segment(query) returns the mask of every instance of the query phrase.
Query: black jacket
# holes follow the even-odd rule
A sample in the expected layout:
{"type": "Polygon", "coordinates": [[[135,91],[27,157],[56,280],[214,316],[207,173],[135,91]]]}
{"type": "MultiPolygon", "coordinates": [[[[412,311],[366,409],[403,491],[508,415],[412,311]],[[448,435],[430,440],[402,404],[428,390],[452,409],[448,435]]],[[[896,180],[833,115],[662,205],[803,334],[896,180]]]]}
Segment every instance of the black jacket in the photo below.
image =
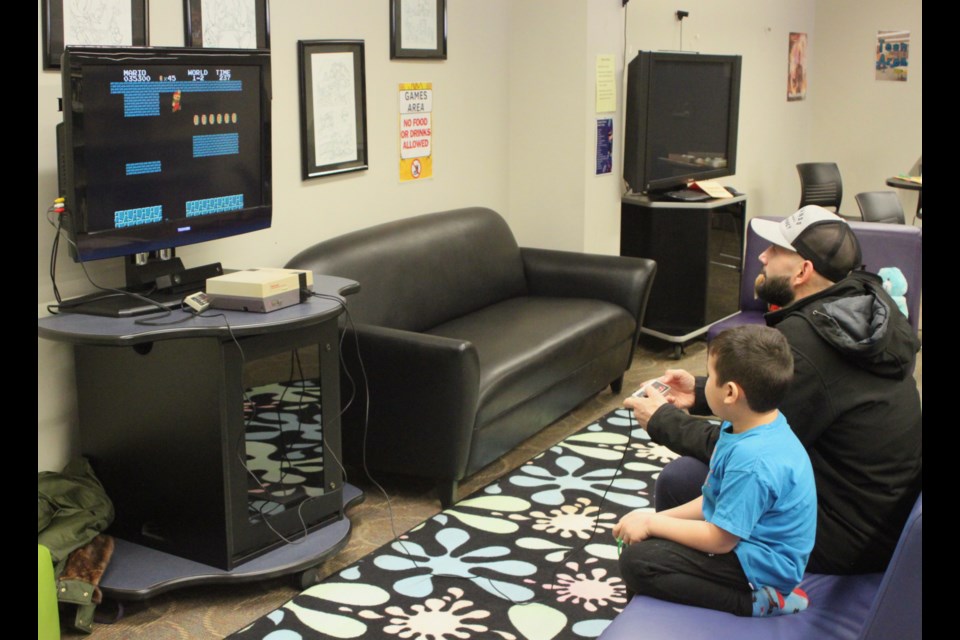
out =
{"type": "MultiPolygon", "coordinates": [[[[795,379],[780,409],[808,451],[814,469],[818,494],[817,540],[808,568],[821,573],[854,573],[884,571],[915,499],[922,486],[922,406],[912,373],[920,342],[909,324],[883,290],[878,277],[859,271],[832,287],[766,315],[768,325],[777,327],[789,340],[795,361],[795,379]]],[[[707,462],[718,435],[717,426],[690,416],[668,405],[655,412],[647,428],[654,441],[707,462]]]]}

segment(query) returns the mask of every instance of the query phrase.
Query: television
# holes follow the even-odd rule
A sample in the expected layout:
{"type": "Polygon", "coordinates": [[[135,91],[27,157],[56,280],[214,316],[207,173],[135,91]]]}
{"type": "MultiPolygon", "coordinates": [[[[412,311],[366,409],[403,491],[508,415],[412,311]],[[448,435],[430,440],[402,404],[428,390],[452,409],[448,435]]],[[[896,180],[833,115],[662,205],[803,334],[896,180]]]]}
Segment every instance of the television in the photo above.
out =
{"type": "Polygon", "coordinates": [[[220,49],[67,47],[62,57],[63,123],[57,126],[60,188],[65,207],[63,221],[76,262],[135,255],[168,257],[176,247],[269,228],[272,216],[270,51],[220,49]]]}
{"type": "Polygon", "coordinates": [[[628,66],[624,159],[624,179],[632,192],[654,194],[684,187],[691,181],[717,178],[734,174],[736,169],[741,57],[733,55],[712,55],[689,53],[640,51],[628,66]]]}

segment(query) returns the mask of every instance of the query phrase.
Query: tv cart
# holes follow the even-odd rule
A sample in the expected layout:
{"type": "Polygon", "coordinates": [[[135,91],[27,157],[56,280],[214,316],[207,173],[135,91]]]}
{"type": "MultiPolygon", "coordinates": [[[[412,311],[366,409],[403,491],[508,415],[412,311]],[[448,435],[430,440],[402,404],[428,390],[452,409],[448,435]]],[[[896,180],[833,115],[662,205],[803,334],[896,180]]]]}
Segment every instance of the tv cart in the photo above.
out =
{"type": "Polygon", "coordinates": [[[652,258],[658,266],[641,332],[674,344],[674,358],[679,359],[683,353],[683,345],[706,332],[711,325],[729,317],[739,311],[739,294],[746,213],[746,195],[700,202],[681,202],[652,198],[646,195],[624,195],[621,202],[621,225],[620,256],[652,258]]]}
{"type": "Polygon", "coordinates": [[[67,314],[38,319],[38,336],[74,345],[81,453],[87,457],[115,506],[116,518],[107,532],[117,539],[115,554],[100,584],[105,595],[119,599],[142,599],[190,584],[258,580],[301,571],[303,585],[311,582],[315,567],[345,544],[351,528],[344,509],[363,498],[359,489],[344,484],[340,459],[339,320],[345,296],[360,290],[356,281],[318,275],[313,290],[326,296],[266,314],[213,310],[192,317],[183,311],[129,319],[67,314]],[[289,417],[305,410],[311,421],[289,417]],[[290,377],[294,360],[301,378],[290,377]],[[307,457],[309,466],[296,461],[307,457]]]}

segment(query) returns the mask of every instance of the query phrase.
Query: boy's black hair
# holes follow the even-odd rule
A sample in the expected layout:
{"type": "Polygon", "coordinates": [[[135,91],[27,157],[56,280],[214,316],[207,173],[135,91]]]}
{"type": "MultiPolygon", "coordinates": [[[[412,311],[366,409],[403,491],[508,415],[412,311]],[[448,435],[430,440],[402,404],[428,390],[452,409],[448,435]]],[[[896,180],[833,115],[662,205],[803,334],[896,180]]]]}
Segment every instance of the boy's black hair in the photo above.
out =
{"type": "Polygon", "coordinates": [[[773,328],[761,325],[742,325],[724,331],[711,341],[708,354],[714,356],[714,368],[718,379],[716,383],[721,385],[731,381],[743,388],[750,409],[759,413],[776,409],[783,399],[793,379],[793,358],[788,342],[781,332],[773,328]]]}

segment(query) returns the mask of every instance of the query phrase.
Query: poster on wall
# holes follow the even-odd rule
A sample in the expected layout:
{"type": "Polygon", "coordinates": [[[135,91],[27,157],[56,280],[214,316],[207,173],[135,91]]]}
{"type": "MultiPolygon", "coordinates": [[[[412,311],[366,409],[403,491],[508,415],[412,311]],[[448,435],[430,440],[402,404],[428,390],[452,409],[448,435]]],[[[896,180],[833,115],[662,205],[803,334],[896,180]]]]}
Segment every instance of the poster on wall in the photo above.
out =
{"type": "Polygon", "coordinates": [[[598,55],[596,59],[596,113],[602,113],[612,112],[616,111],[616,68],[615,55],[598,55]]]}
{"type": "Polygon", "coordinates": [[[399,172],[401,182],[417,180],[432,177],[432,83],[427,82],[419,83],[400,83],[399,88],[399,141],[400,151],[399,172]]]}
{"type": "Polygon", "coordinates": [[[612,172],[613,152],[613,118],[598,118],[596,130],[597,135],[596,142],[596,175],[608,174],[612,172]]]}
{"type": "Polygon", "coordinates": [[[808,39],[806,33],[791,32],[789,36],[788,53],[788,67],[787,100],[792,102],[805,100],[807,87],[807,45],[808,39]]]}
{"type": "Polygon", "coordinates": [[[877,31],[877,42],[875,56],[875,79],[879,81],[908,81],[909,31],[903,30],[877,31]]]}

